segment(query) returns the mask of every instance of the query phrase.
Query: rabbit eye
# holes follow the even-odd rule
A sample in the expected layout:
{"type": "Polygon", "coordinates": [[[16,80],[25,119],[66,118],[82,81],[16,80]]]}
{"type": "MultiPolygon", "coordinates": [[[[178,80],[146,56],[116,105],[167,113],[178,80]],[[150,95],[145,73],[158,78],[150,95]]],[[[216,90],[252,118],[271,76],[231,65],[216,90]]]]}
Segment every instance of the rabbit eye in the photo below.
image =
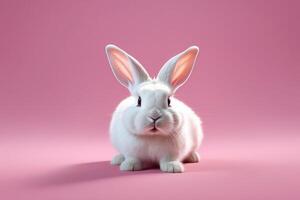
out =
{"type": "Polygon", "coordinates": [[[169,97],[168,99],[168,107],[171,107],[170,103],[171,105],[171,101],[169,97]]]}
{"type": "Polygon", "coordinates": [[[140,107],[141,105],[141,97],[139,96],[137,104],[137,107],[140,107]]]}

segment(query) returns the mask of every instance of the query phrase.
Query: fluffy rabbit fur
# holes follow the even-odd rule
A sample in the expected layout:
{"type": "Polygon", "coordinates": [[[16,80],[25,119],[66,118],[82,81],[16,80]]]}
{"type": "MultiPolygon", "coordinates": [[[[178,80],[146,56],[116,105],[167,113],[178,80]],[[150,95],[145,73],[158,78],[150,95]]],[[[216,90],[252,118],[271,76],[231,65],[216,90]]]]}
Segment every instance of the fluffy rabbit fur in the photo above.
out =
{"type": "Polygon", "coordinates": [[[114,75],[120,83],[129,89],[131,95],[123,100],[117,107],[113,114],[110,126],[110,135],[113,146],[118,150],[120,154],[114,157],[111,162],[114,165],[120,165],[120,170],[130,171],[146,169],[155,165],[159,165],[160,169],[165,172],[184,172],[183,162],[198,162],[200,158],[196,150],[200,145],[203,137],[200,118],[189,107],[179,100],[174,97],[175,92],[188,78],[192,71],[198,52],[198,47],[194,46],[191,47],[167,61],[158,74],[156,78],[151,78],[143,67],[138,61],[121,49],[114,45],[106,45],[106,51],[110,65],[114,75]]]}

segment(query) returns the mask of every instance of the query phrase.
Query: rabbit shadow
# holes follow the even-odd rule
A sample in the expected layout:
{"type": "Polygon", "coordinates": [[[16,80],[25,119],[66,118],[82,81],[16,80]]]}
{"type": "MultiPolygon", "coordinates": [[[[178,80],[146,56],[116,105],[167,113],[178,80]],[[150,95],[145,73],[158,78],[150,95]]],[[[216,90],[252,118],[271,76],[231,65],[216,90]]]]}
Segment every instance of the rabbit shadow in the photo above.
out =
{"type": "MultiPolygon", "coordinates": [[[[115,178],[119,178],[127,176],[145,176],[157,174],[162,176],[171,174],[161,172],[158,168],[154,168],[141,171],[128,172],[119,170],[119,167],[111,165],[109,161],[97,161],[99,162],[94,162],[75,164],[61,168],[38,178],[35,182],[35,186],[39,186],[43,187],[50,186],[55,186],[73,184],[86,182],[99,181],[107,179],[115,178]]],[[[197,163],[193,163],[185,164],[185,173],[197,173],[201,176],[201,173],[242,173],[250,169],[253,169],[253,165],[249,162],[228,160],[208,159],[204,159],[197,163]]]]}
{"type": "Polygon", "coordinates": [[[95,181],[99,181],[101,180],[132,175],[144,175],[148,174],[159,173],[160,171],[156,169],[151,169],[140,171],[131,172],[129,171],[120,171],[119,166],[112,166],[109,161],[99,161],[97,162],[92,162],[76,164],[71,165],[58,169],[40,177],[39,177],[34,181],[36,186],[49,186],[62,185],[79,183],[95,181]]]}
{"type": "Polygon", "coordinates": [[[203,159],[198,163],[189,163],[185,164],[185,168],[187,173],[191,172],[204,173],[210,172],[208,173],[228,173],[226,174],[233,173],[242,173],[256,170],[262,167],[260,166],[259,166],[254,162],[250,160],[246,160],[216,159],[203,159]]]}

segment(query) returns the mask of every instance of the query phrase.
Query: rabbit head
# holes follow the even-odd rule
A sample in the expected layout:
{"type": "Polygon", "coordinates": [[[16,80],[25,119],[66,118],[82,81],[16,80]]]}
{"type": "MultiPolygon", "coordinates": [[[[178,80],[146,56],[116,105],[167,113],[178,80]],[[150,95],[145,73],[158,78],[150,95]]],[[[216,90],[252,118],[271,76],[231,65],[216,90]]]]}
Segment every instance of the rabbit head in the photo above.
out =
{"type": "Polygon", "coordinates": [[[169,135],[175,132],[180,126],[182,122],[181,109],[181,102],[173,97],[176,90],[187,80],[191,73],[198,53],[198,47],[193,46],[172,58],[164,64],[157,76],[158,77],[152,79],[142,65],[137,60],[121,49],[114,45],[106,45],[106,51],[111,68],[116,78],[121,84],[129,89],[131,96],[127,100],[120,104],[122,107],[122,121],[130,133],[137,135],[169,135]]]}

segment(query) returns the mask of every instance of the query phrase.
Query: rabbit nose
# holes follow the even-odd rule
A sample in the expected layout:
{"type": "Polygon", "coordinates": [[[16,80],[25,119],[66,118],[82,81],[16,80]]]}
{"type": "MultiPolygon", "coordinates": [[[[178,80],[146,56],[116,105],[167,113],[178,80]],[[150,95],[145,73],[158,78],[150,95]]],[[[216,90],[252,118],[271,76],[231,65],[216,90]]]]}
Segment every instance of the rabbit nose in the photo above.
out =
{"type": "Polygon", "coordinates": [[[150,116],[150,117],[156,119],[156,118],[160,118],[161,117],[161,113],[160,110],[159,110],[155,108],[151,111],[150,116]]]}
{"type": "Polygon", "coordinates": [[[160,117],[161,119],[161,112],[157,109],[153,109],[149,116],[149,119],[153,120],[153,122],[157,121],[160,117]]]}
{"type": "Polygon", "coordinates": [[[160,118],[162,117],[160,116],[159,116],[155,118],[154,118],[150,116],[149,118],[153,120],[153,122],[155,122],[160,118]]]}

